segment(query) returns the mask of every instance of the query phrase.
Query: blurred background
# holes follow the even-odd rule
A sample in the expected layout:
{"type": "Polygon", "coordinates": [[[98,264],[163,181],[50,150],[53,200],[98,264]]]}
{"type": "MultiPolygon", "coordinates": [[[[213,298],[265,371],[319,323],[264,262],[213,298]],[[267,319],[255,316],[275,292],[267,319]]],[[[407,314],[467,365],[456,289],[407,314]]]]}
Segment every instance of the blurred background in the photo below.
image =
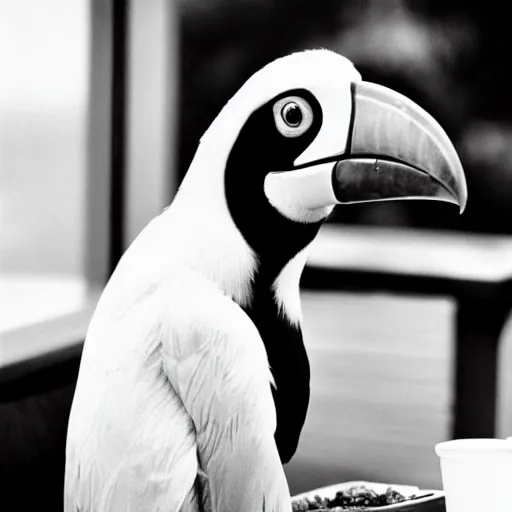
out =
{"type": "MultiPolygon", "coordinates": [[[[457,146],[468,179],[469,203],[462,217],[450,205],[412,201],[340,207],[330,222],[358,226],[371,226],[512,236],[512,109],[507,72],[512,36],[502,4],[494,0],[481,3],[387,0],[375,2],[357,0],[312,2],[304,0],[183,0],[174,2],[161,0],[0,0],[0,332],[7,341],[10,333],[68,315],[93,303],[123,250],[147,222],[170,202],[188,167],[201,136],[222,107],[252,73],[271,60],[300,49],[326,47],[343,54],[353,61],[365,79],[385,85],[405,94],[436,117],[457,146]]],[[[311,407],[298,454],[287,469],[292,492],[344,480],[365,479],[440,488],[440,473],[433,445],[448,438],[453,370],[453,303],[449,298],[376,294],[306,292],[303,297],[305,335],[313,371],[311,407]]],[[[498,436],[512,435],[512,328],[506,323],[500,355],[498,436]]],[[[0,344],[0,363],[29,350],[30,338],[0,344]]]]}

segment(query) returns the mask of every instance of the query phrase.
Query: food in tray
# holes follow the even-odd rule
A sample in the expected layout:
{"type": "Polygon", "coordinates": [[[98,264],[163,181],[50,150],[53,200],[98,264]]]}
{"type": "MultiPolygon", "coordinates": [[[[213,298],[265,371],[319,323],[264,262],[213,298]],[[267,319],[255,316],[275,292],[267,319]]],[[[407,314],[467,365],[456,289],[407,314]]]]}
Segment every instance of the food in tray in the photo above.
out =
{"type": "Polygon", "coordinates": [[[334,512],[339,511],[348,512],[351,510],[359,510],[364,507],[374,507],[385,506],[402,502],[412,498],[407,497],[390,487],[383,493],[379,493],[375,490],[365,485],[355,485],[347,489],[342,489],[336,492],[335,498],[328,498],[316,495],[314,498],[301,498],[292,502],[293,512],[306,511],[313,510],[317,512],[325,511],[334,512]]]}

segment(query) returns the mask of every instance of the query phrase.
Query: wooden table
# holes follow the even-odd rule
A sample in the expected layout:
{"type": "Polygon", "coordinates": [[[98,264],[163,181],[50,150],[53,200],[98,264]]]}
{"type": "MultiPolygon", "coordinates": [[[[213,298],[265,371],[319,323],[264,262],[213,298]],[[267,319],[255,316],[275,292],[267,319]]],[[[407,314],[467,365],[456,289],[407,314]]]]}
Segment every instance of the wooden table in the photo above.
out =
{"type": "Polygon", "coordinates": [[[301,282],[302,289],[371,292],[381,291],[403,294],[449,296],[456,300],[455,329],[455,364],[453,421],[452,438],[477,437],[494,437],[496,433],[497,381],[497,360],[500,335],[512,307],[512,238],[503,236],[481,235],[373,227],[354,227],[326,224],[310,249],[309,258],[301,282]]]}

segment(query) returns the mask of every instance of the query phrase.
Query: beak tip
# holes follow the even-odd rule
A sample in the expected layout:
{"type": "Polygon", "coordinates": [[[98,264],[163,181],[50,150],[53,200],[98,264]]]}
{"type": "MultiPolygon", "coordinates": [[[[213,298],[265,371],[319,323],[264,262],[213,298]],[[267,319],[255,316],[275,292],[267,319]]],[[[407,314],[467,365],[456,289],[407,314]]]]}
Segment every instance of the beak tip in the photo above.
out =
{"type": "Polygon", "coordinates": [[[459,201],[460,213],[458,214],[462,215],[466,209],[468,198],[468,192],[466,179],[464,173],[464,172],[461,167],[461,177],[460,181],[461,185],[460,187],[461,189],[459,195],[459,201]]]}
{"type": "Polygon", "coordinates": [[[447,188],[451,189],[451,193],[456,203],[459,207],[459,215],[462,215],[466,209],[468,197],[468,188],[465,173],[462,165],[455,151],[453,147],[453,153],[455,156],[450,163],[449,159],[447,167],[452,178],[451,183],[447,188]]]}

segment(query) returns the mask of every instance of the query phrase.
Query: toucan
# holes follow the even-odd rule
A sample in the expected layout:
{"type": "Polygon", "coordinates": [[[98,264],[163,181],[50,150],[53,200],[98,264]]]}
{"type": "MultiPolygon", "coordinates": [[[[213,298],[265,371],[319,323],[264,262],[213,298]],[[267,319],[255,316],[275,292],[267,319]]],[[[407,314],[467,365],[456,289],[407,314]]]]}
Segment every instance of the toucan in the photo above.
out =
{"type": "Polygon", "coordinates": [[[66,512],[279,512],[292,510],[290,493],[283,467],[295,454],[307,413],[310,394],[310,368],[301,330],[299,283],[307,258],[307,249],[337,204],[410,199],[435,200],[454,203],[462,213],[467,200],[467,187],[461,162],[447,134],[431,116],[409,99],[385,87],[363,81],[352,62],[332,50],[320,49],[297,52],[273,61],[251,76],[227,103],[201,138],[190,166],[171,204],[145,227],[123,255],[102,293],[87,331],[67,433],[64,503],[66,512]]]}

